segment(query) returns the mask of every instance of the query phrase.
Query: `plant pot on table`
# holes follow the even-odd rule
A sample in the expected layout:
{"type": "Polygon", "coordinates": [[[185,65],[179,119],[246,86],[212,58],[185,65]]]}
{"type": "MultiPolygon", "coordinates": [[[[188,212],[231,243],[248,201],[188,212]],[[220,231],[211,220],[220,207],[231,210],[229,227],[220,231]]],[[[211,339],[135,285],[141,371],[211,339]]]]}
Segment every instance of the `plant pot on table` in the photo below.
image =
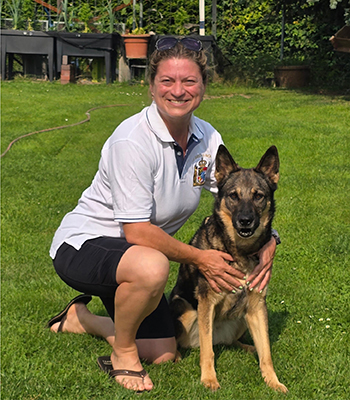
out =
{"type": "Polygon", "coordinates": [[[150,38],[150,34],[142,34],[138,35],[130,34],[125,34],[127,35],[122,35],[124,42],[125,47],[126,57],[130,59],[133,58],[137,59],[140,58],[147,58],[148,47],[148,43],[150,38]]]}

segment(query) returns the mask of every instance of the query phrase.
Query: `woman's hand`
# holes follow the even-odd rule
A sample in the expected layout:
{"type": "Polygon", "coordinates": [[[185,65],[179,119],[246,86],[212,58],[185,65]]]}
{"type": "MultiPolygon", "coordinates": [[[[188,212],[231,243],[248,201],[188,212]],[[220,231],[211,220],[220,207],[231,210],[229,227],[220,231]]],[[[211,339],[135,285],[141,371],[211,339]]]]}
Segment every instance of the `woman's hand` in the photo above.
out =
{"type": "MultiPolygon", "coordinates": [[[[201,250],[192,246],[180,242],[166,233],[160,228],[153,225],[149,222],[137,222],[123,225],[125,236],[128,242],[157,249],[167,256],[171,260],[181,263],[191,264],[196,265],[208,281],[213,290],[218,293],[224,290],[231,291],[241,289],[242,284],[238,279],[244,279],[244,274],[231,266],[227,263],[234,261],[230,255],[226,253],[214,250],[201,250]]],[[[259,284],[259,291],[263,290],[269,281],[271,276],[271,269],[276,247],[276,242],[273,237],[258,253],[260,261],[252,273],[247,279],[249,283],[250,288],[254,288],[259,284]]]]}
{"type": "Polygon", "coordinates": [[[273,236],[270,241],[261,248],[258,254],[259,256],[259,264],[255,268],[252,273],[247,279],[247,283],[251,290],[259,285],[258,290],[261,291],[266,287],[270,280],[272,272],[273,259],[275,254],[276,246],[276,241],[273,236]]]}
{"type": "Polygon", "coordinates": [[[245,275],[228,264],[228,262],[233,261],[232,257],[227,253],[214,250],[201,250],[190,245],[181,242],[167,234],[160,228],[155,226],[149,222],[139,222],[137,223],[123,224],[124,233],[126,238],[129,243],[150,247],[158,250],[165,254],[169,259],[180,263],[196,265],[200,271],[205,277],[214,291],[220,294],[223,290],[232,291],[238,289],[242,284],[238,279],[243,279],[245,275]]]}
{"type": "Polygon", "coordinates": [[[242,287],[241,282],[237,279],[243,279],[244,275],[242,272],[235,269],[227,263],[235,260],[228,254],[220,251],[212,250],[202,250],[200,257],[196,263],[199,270],[204,276],[214,291],[218,293],[222,292],[223,290],[234,291],[242,287]]]}

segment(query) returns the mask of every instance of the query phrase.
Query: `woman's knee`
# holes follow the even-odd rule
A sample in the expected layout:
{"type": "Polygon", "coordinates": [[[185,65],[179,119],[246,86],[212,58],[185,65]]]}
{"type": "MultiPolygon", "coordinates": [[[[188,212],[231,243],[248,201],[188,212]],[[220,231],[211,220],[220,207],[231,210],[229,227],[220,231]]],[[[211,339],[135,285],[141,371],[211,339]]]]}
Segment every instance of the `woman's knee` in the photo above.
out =
{"type": "Polygon", "coordinates": [[[171,337],[172,338],[148,339],[137,339],[136,341],[139,353],[140,358],[144,360],[149,363],[160,364],[169,361],[174,361],[176,356],[177,346],[175,338],[171,337]]]}
{"type": "Polygon", "coordinates": [[[120,283],[124,281],[138,281],[144,286],[149,286],[153,288],[157,287],[161,288],[166,284],[169,273],[169,262],[166,256],[162,253],[153,249],[141,246],[131,246],[123,256],[118,266],[117,273],[117,282],[120,283]]]}
{"type": "Polygon", "coordinates": [[[160,284],[167,281],[169,274],[169,261],[166,256],[162,253],[156,250],[151,249],[147,249],[144,255],[143,261],[141,266],[143,267],[141,273],[144,279],[149,280],[155,283],[155,281],[159,281],[160,284]]]}

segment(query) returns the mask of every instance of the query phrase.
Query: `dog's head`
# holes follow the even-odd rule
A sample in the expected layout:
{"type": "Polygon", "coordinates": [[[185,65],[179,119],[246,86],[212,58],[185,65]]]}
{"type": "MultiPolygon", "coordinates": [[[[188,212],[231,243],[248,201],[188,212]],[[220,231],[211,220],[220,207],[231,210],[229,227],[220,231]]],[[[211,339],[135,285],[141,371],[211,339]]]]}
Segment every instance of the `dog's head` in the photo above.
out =
{"type": "Polygon", "coordinates": [[[215,175],[219,191],[218,194],[218,206],[216,209],[228,232],[232,236],[232,239],[245,239],[261,236],[263,231],[268,232],[267,228],[271,228],[271,224],[274,212],[274,201],[273,196],[274,192],[277,188],[277,183],[279,179],[279,160],[277,148],[272,145],[265,153],[256,167],[249,169],[244,169],[238,166],[224,145],[220,145],[216,158],[216,170],[215,175]]]}

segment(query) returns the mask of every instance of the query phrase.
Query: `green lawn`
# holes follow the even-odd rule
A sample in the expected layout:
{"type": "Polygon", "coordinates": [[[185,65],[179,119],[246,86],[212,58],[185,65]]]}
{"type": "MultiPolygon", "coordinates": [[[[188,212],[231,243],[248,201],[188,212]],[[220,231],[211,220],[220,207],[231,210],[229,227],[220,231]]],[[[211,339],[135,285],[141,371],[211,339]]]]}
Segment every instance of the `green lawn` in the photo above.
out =
{"type": "MultiPolygon", "coordinates": [[[[142,398],[163,400],[234,399],[346,400],[350,398],[350,294],[349,249],[350,225],[349,176],[350,96],[333,96],[273,89],[252,89],[222,86],[208,87],[208,96],[195,114],[213,124],[222,134],[227,146],[238,163],[245,167],[255,166],[266,149],[274,143],[279,149],[281,165],[279,188],[276,193],[277,211],[274,226],[280,233],[282,242],[277,251],[268,299],[272,356],[278,377],[290,389],[287,397],[272,391],[263,384],[256,357],[238,350],[222,346],[215,346],[217,372],[222,388],[214,395],[200,385],[199,350],[186,351],[180,363],[146,367],[155,383],[155,390],[142,394],[142,398]]],[[[76,293],[62,282],[55,273],[48,252],[52,238],[63,216],[74,207],[81,193],[90,183],[97,169],[100,151],[104,142],[120,122],[149,104],[148,87],[119,85],[62,85],[58,82],[51,83],[17,80],[2,83],[2,133],[1,154],[14,138],[30,132],[77,122],[86,118],[85,112],[92,107],[113,104],[125,104],[129,106],[99,109],[91,112],[91,121],[71,128],[37,134],[17,142],[2,159],[2,221],[1,352],[2,398],[17,400],[129,399],[139,396],[120,387],[99,371],[96,362],[98,356],[111,353],[108,345],[102,340],[87,335],[53,334],[45,328],[46,322],[76,293]]],[[[211,212],[211,196],[205,194],[196,213],[176,236],[181,240],[188,241],[204,216],[211,212]]],[[[102,303],[96,297],[89,307],[93,312],[104,314],[102,303]]],[[[167,291],[171,289],[176,277],[177,266],[173,263],[167,291]]]]}

